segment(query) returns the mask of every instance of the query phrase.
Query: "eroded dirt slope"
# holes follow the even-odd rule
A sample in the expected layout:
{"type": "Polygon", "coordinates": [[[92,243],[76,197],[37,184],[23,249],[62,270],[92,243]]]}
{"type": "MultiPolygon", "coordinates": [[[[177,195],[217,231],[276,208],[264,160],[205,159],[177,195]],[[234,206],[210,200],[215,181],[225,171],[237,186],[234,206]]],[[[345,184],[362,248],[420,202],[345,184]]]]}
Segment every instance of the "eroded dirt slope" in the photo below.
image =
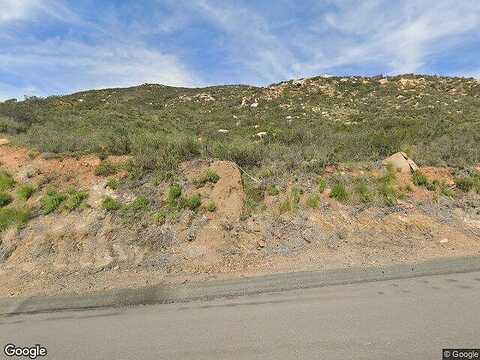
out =
{"type": "MultiPolygon", "coordinates": [[[[0,166],[14,177],[15,185],[6,190],[14,200],[4,208],[29,208],[30,219],[22,226],[9,226],[1,232],[0,249],[0,296],[38,295],[87,292],[113,288],[146,286],[160,283],[191,281],[216,277],[229,277],[301,270],[375,265],[468,255],[480,254],[480,198],[473,193],[449,197],[413,184],[411,173],[397,173],[397,187],[411,189],[405,196],[391,204],[341,202],[332,197],[332,188],[328,185],[321,193],[316,190],[317,185],[305,182],[293,201],[292,190],[300,185],[293,180],[278,192],[265,191],[260,201],[261,211],[246,211],[249,206],[242,172],[233,162],[210,159],[189,161],[182,164],[179,177],[175,181],[183,192],[172,200],[169,182],[137,182],[125,187],[112,185],[113,180],[120,182],[129,175],[127,170],[106,176],[96,176],[95,172],[101,161],[94,157],[58,158],[43,154],[32,154],[30,150],[4,145],[0,147],[0,166]],[[44,211],[44,198],[53,190],[62,193],[72,188],[85,192],[88,196],[71,210],[61,206],[46,215],[44,211]],[[18,188],[28,183],[36,190],[27,201],[17,197],[18,188]],[[122,209],[106,209],[103,202],[108,197],[123,205],[122,209]],[[189,201],[198,194],[201,203],[195,207],[189,201]],[[210,173],[218,176],[209,180],[204,176],[210,173]],[[317,195],[314,207],[311,198],[313,193],[317,195]],[[288,211],[282,211],[286,202],[290,204],[288,211]],[[149,200],[145,204],[139,198],[149,200]]],[[[381,166],[369,170],[339,166],[326,170],[356,179],[368,172],[375,178],[383,176],[386,170],[381,166]]],[[[420,169],[431,182],[438,180],[451,187],[455,187],[450,169],[429,167],[420,169]]],[[[111,158],[110,162],[130,160],[111,158]]]]}

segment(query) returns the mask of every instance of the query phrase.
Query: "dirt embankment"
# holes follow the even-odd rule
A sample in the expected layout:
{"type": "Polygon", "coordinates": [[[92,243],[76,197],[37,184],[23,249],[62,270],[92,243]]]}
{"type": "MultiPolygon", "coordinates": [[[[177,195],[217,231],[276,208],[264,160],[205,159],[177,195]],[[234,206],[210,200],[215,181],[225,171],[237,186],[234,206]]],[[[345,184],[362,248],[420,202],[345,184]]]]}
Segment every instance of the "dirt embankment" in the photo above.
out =
{"type": "MultiPolygon", "coordinates": [[[[167,183],[138,182],[126,187],[111,185],[112,179],[120,181],[127,174],[118,173],[107,177],[94,175],[100,160],[94,157],[58,158],[43,154],[33,154],[26,150],[5,145],[0,147],[1,168],[12,174],[17,184],[9,191],[15,200],[5,208],[26,207],[32,209],[30,220],[22,227],[11,226],[0,233],[0,296],[38,295],[88,292],[112,288],[135,287],[167,282],[182,282],[209,278],[251,275],[300,270],[374,265],[467,255],[480,254],[480,200],[477,195],[454,198],[445,197],[412,184],[411,173],[398,174],[399,187],[411,186],[411,192],[399,201],[389,206],[374,204],[345,204],[331,197],[332,190],[329,186],[316,199],[316,206],[309,206],[309,192],[300,193],[292,209],[284,213],[278,210],[291,195],[291,188],[267,195],[261,201],[263,211],[246,212],[247,200],[240,171],[234,163],[214,160],[196,160],[182,164],[179,177],[175,180],[181,187],[187,207],[173,207],[167,183]],[[88,194],[83,204],[70,211],[59,209],[46,214],[41,210],[45,195],[53,189],[61,192],[73,187],[88,194]],[[31,184],[36,190],[27,201],[17,198],[16,191],[23,184],[31,184]],[[123,210],[110,211],[102,205],[106,196],[124,203],[123,210]],[[138,198],[148,198],[150,208],[138,212],[138,198]],[[193,206],[187,202],[199,194],[200,204],[193,206]],[[158,209],[170,210],[166,215],[158,209]]],[[[448,185],[454,184],[449,169],[422,168],[429,181],[442,180],[448,185]]],[[[365,172],[353,168],[347,171],[354,178],[365,172]]]]}

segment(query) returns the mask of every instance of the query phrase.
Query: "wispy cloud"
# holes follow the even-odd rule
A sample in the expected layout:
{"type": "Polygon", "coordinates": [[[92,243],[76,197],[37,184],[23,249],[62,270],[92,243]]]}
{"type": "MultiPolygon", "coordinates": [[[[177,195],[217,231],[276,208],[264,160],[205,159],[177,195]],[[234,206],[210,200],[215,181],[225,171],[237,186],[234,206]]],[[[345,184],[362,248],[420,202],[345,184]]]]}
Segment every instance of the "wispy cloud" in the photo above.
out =
{"type": "MultiPolygon", "coordinates": [[[[141,37],[134,33],[122,32],[121,24],[110,22],[94,23],[84,20],[59,1],[38,1],[33,5],[28,1],[24,1],[21,8],[10,11],[8,17],[10,24],[16,21],[29,21],[33,23],[39,18],[62,18],[62,22],[67,22],[71,30],[65,34],[54,34],[40,40],[33,34],[23,39],[12,35],[4,38],[5,50],[0,53],[0,98],[24,95],[49,95],[93,88],[133,86],[143,83],[158,83],[176,86],[193,86],[201,83],[174,54],[170,54],[152,46],[147,46],[141,37]],[[1,78],[8,79],[19,79],[15,85],[1,78]]],[[[0,0],[9,2],[14,0],[0,0]]]]}
{"type": "Polygon", "coordinates": [[[219,83],[237,83],[266,84],[290,78],[314,76],[324,73],[335,74],[389,74],[415,72],[478,76],[480,39],[480,2],[476,0],[395,0],[308,0],[293,3],[287,0],[277,0],[274,7],[269,2],[197,0],[186,1],[164,0],[126,1],[118,2],[114,0],[74,2],[63,0],[0,0],[0,93],[7,94],[28,91],[41,95],[91,88],[132,85],[149,82],[188,86],[219,83]]]}
{"type": "Polygon", "coordinates": [[[42,18],[46,16],[55,18],[62,21],[69,22],[74,22],[80,19],[62,3],[58,0],[0,0],[0,25],[3,25],[17,21],[34,21],[42,18]]]}
{"type": "Polygon", "coordinates": [[[449,0],[427,0],[420,2],[409,1],[389,3],[387,8],[385,1],[377,0],[353,1],[338,1],[336,12],[325,15],[324,19],[331,28],[337,31],[340,38],[346,40],[336,58],[341,62],[332,61],[333,66],[364,61],[376,61],[388,65],[391,72],[398,73],[424,71],[430,56],[447,50],[459,42],[459,37],[470,34],[477,37],[480,29],[480,3],[476,1],[468,1],[456,2],[449,0]]]}
{"type": "Polygon", "coordinates": [[[92,88],[117,87],[130,86],[142,83],[158,83],[179,86],[195,85],[195,79],[182,65],[175,56],[166,54],[145,48],[143,44],[130,42],[118,43],[101,43],[94,45],[87,45],[82,43],[53,39],[38,45],[18,47],[7,54],[0,54],[0,67],[7,68],[12,72],[28,74],[29,81],[33,84],[44,83],[38,87],[31,86],[27,88],[34,89],[42,96],[53,90],[57,93],[92,88]]]}
{"type": "Polygon", "coordinates": [[[225,47],[232,64],[239,66],[238,72],[248,70],[244,75],[244,79],[251,83],[260,83],[271,82],[283,78],[294,77],[298,75],[292,66],[297,60],[295,54],[291,49],[289,42],[281,38],[272,31],[272,20],[250,7],[234,5],[228,2],[214,2],[206,0],[199,0],[193,3],[197,14],[220,28],[225,38],[221,45],[225,47]]]}
{"type": "MultiPolygon", "coordinates": [[[[382,0],[331,0],[320,3],[307,0],[303,5],[306,9],[302,18],[290,18],[282,32],[278,29],[284,19],[250,3],[219,2],[210,0],[196,0],[184,13],[190,12],[217,26],[224,34],[225,41],[219,42],[230,57],[231,64],[246,72],[243,77],[254,83],[264,83],[293,77],[312,76],[324,73],[336,73],[350,70],[370,73],[375,68],[380,73],[430,72],[429,64],[432,56],[444,54],[459,44],[466,41],[465,37],[476,37],[480,42],[480,2],[469,0],[458,2],[451,0],[427,0],[419,2],[409,0],[394,2],[382,0]]],[[[289,12],[288,3],[280,0],[275,4],[289,12]]]]}
{"type": "Polygon", "coordinates": [[[0,24],[23,19],[29,16],[30,13],[38,7],[38,2],[34,0],[0,0],[0,9],[1,7],[0,16],[0,24]]]}

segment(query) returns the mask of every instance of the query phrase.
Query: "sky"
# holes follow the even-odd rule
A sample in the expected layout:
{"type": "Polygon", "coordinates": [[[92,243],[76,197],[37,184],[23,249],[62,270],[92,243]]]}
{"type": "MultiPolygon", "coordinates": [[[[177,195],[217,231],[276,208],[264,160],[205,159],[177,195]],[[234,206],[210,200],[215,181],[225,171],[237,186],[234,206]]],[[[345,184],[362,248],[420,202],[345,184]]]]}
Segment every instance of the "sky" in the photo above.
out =
{"type": "Polygon", "coordinates": [[[415,73],[460,76],[480,78],[480,0],[474,0],[248,0],[26,0],[0,0],[0,99],[65,94],[88,89],[131,86],[146,83],[193,87],[223,84],[267,85],[289,79],[325,75],[391,75],[405,73],[415,73]]]}

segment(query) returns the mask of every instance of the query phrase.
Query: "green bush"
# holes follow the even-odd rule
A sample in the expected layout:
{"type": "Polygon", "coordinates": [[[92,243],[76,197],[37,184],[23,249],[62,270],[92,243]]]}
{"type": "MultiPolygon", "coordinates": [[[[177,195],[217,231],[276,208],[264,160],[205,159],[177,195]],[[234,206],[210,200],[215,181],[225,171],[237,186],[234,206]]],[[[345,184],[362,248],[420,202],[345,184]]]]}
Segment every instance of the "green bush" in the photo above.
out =
{"type": "Polygon", "coordinates": [[[332,188],[332,190],[330,194],[330,197],[336,199],[337,201],[344,202],[348,201],[350,197],[350,195],[347,190],[344,184],[340,183],[336,183],[332,188]]]}
{"type": "Polygon", "coordinates": [[[0,133],[16,134],[19,133],[23,132],[28,128],[25,125],[15,121],[9,118],[3,117],[0,116],[0,133]]]}
{"type": "Polygon", "coordinates": [[[110,211],[116,211],[122,208],[122,204],[117,200],[111,197],[108,197],[108,196],[103,200],[102,205],[102,206],[105,210],[110,211]]]}
{"type": "Polygon", "coordinates": [[[29,199],[33,194],[35,192],[35,188],[33,186],[26,184],[28,185],[23,185],[18,188],[17,192],[17,196],[21,199],[25,201],[29,199]]]}
{"type": "Polygon", "coordinates": [[[12,196],[9,194],[4,192],[0,192],[0,207],[3,207],[11,203],[13,200],[12,196]]]}
{"type": "Polygon", "coordinates": [[[279,189],[275,186],[269,186],[267,189],[267,193],[271,196],[276,196],[280,193],[279,189]]]}
{"type": "Polygon", "coordinates": [[[455,197],[455,191],[449,187],[447,186],[442,186],[441,189],[441,194],[447,197],[451,198],[455,197]]]}
{"type": "Polygon", "coordinates": [[[3,191],[8,190],[14,187],[15,183],[15,182],[11,175],[5,171],[1,170],[0,171],[0,191],[3,191]]]}
{"type": "Polygon", "coordinates": [[[362,182],[355,187],[355,191],[358,195],[359,198],[361,202],[366,203],[371,202],[373,198],[373,195],[370,190],[367,184],[362,182]]]}
{"type": "Polygon", "coordinates": [[[206,174],[199,179],[195,180],[194,182],[197,187],[201,187],[205,185],[208,182],[212,183],[216,183],[219,181],[220,177],[214,170],[209,169],[206,174]]]}
{"type": "Polygon", "coordinates": [[[201,204],[201,200],[200,195],[196,194],[184,200],[186,201],[185,202],[185,207],[186,207],[193,211],[197,210],[200,206],[201,204]]]}
{"type": "Polygon", "coordinates": [[[207,205],[207,207],[206,207],[209,212],[213,212],[216,211],[217,207],[215,203],[213,201],[209,201],[207,205]]]}
{"type": "Polygon", "coordinates": [[[220,176],[213,170],[210,170],[210,168],[207,172],[206,177],[208,181],[212,183],[216,183],[220,180],[220,176]]]}
{"type": "Polygon", "coordinates": [[[186,136],[179,135],[173,136],[169,140],[163,133],[152,133],[146,134],[138,131],[131,151],[135,154],[136,162],[142,168],[148,170],[175,171],[179,163],[199,155],[200,153],[200,146],[196,139],[186,136]]]}
{"type": "Polygon", "coordinates": [[[110,178],[107,182],[106,186],[113,190],[117,190],[120,184],[120,181],[116,178],[110,178]]]}
{"type": "Polygon", "coordinates": [[[470,176],[466,176],[464,177],[459,177],[454,179],[454,180],[456,187],[465,192],[468,192],[474,188],[475,183],[474,179],[470,176]]]}
{"type": "Polygon", "coordinates": [[[63,194],[59,193],[55,191],[50,191],[41,199],[42,209],[42,213],[45,215],[49,214],[58,209],[61,204],[63,203],[66,198],[67,197],[63,194]]]}
{"type": "Polygon", "coordinates": [[[165,210],[160,210],[162,211],[157,212],[153,214],[152,213],[152,218],[154,222],[158,224],[162,224],[165,223],[166,219],[167,219],[167,215],[165,210]]]}
{"type": "Polygon", "coordinates": [[[257,144],[253,144],[240,138],[238,141],[227,143],[217,142],[219,141],[212,142],[208,148],[208,155],[219,159],[232,161],[241,167],[248,168],[260,165],[263,159],[265,158],[264,153],[265,149],[257,144]]]}
{"type": "Polygon", "coordinates": [[[150,210],[150,201],[144,196],[139,196],[133,201],[124,208],[125,212],[137,213],[141,213],[146,212],[150,210]]]}
{"type": "Polygon", "coordinates": [[[171,186],[170,186],[168,191],[167,198],[169,205],[176,205],[178,199],[181,197],[182,193],[182,189],[180,185],[176,184],[175,184],[171,186]]]}
{"type": "Polygon", "coordinates": [[[439,184],[437,180],[434,180],[432,183],[428,182],[427,183],[425,186],[427,190],[432,191],[436,191],[439,186],[439,184]]]}
{"type": "Polygon", "coordinates": [[[95,175],[98,176],[108,176],[115,175],[118,171],[118,166],[108,161],[102,161],[95,169],[95,175]]]}
{"type": "Polygon", "coordinates": [[[316,194],[313,194],[307,197],[306,204],[307,206],[313,209],[315,209],[319,208],[320,200],[320,196],[316,194]]]}
{"type": "Polygon", "coordinates": [[[74,189],[69,189],[66,194],[66,197],[63,206],[67,211],[72,211],[80,206],[84,200],[88,197],[88,192],[78,191],[74,189]]]}
{"type": "Polygon", "coordinates": [[[429,183],[427,178],[424,174],[417,170],[418,171],[413,172],[412,177],[412,182],[417,186],[423,186],[427,187],[429,183]]]}
{"type": "Polygon", "coordinates": [[[397,204],[398,193],[395,187],[391,184],[383,184],[380,188],[380,192],[383,196],[386,205],[391,206],[393,206],[397,204]]]}
{"type": "Polygon", "coordinates": [[[326,180],[322,178],[321,177],[318,181],[318,190],[321,194],[322,193],[325,191],[327,184],[326,180]]]}
{"type": "Polygon", "coordinates": [[[28,221],[31,213],[27,210],[22,210],[7,208],[0,208],[0,231],[3,231],[7,229],[12,226],[23,227],[28,221]]]}
{"type": "Polygon", "coordinates": [[[291,201],[294,206],[297,207],[300,202],[301,196],[304,194],[303,189],[298,188],[296,187],[292,187],[290,194],[291,201]]]}

